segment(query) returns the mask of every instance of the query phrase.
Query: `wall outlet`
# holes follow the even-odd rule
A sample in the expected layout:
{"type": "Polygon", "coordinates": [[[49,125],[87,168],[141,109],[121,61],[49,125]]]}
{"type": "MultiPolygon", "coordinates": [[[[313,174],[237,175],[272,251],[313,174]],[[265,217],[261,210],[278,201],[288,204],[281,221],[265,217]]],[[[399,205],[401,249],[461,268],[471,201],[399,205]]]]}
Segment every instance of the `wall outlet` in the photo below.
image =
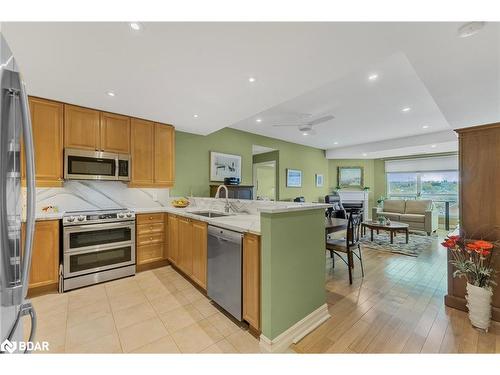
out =
{"type": "Polygon", "coordinates": [[[158,196],[157,192],[152,192],[152,197],[153,201],[157,202],[158,200],[158,196]]]}

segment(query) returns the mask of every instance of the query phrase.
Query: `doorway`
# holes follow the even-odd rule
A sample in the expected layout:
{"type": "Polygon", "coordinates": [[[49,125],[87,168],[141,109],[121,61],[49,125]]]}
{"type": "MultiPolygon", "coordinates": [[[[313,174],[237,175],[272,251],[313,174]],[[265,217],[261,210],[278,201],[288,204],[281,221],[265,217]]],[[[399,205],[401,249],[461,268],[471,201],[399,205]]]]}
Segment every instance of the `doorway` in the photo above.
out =
{"type": "Polygon", "coordinates": [[[253,174],[254,196],[256,200],[265,200],[276,201],[276,161],[265,161],[267,162],[253,163],[253,174]]]}

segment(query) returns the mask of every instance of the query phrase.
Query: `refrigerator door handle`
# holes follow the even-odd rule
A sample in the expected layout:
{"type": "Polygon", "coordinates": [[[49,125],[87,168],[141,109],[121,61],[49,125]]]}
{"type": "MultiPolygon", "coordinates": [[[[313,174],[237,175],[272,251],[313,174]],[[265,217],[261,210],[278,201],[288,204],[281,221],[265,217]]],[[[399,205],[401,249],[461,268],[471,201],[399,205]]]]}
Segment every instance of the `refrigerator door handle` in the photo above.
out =
{"type": "Polygon", "coordinates": [[[28,289],[30,271],[32,255],[32,244],[34,232],[35,218],[36,193],[35,188],[35,174],[34,151],[30,113],[29,112],[28,99],[24,82],[21,79],[20,86],[20,91],[21,114],[23,129],[23,136],[25,147],[26,171],[27,202],[26,207],[26,232],[22,271],[22,299],[26,298],[28,289]]]}

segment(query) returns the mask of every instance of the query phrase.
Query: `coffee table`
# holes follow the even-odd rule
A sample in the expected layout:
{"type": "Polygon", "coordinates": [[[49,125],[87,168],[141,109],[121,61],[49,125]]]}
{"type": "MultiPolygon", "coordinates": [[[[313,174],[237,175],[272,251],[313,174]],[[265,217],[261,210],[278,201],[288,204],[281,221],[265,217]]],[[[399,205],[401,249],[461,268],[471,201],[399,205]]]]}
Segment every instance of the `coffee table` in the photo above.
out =
{"type": "Polygon", "coordinates": [[[379,222],[370,221],[362,222],[363,233],[366,233],[366,228],[369,228],[371,232],[371,240],[373,243],[373,230],[377,230],[377,234],[380,230],[384,230],[390,232],[390,243],[393,244],[393,239],[397,232],[404,232],[406,236],[406,244],[409,240],[409,224],[393,221],[391,221],[389,225],[384,224],[380,224],[379,222]]]}

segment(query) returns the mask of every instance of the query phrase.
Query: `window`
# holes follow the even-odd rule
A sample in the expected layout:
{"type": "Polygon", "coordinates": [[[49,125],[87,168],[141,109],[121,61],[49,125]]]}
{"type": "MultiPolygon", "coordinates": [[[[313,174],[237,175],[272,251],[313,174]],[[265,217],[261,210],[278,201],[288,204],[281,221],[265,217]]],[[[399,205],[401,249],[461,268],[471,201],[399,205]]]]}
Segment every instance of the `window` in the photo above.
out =
{"type": "Polygon", "coordinates": [[[458,199],[458,171],[451,171],[408,172],[393,172],[387,173],[387,192],[389,198],[400,199],[429,199],[433,200],[441,215],[444,215],[446,201],[450,202],[450,217],[458,217],[458,209],[457,205],[458,199]]]}
{"type": "Polygon", "coordinates": [[[417,185],[417,173],[387,173],[387,180],[388,194],[391,196],[403,197],[408,196],[416,196],[418,192],[417,185]]]}

